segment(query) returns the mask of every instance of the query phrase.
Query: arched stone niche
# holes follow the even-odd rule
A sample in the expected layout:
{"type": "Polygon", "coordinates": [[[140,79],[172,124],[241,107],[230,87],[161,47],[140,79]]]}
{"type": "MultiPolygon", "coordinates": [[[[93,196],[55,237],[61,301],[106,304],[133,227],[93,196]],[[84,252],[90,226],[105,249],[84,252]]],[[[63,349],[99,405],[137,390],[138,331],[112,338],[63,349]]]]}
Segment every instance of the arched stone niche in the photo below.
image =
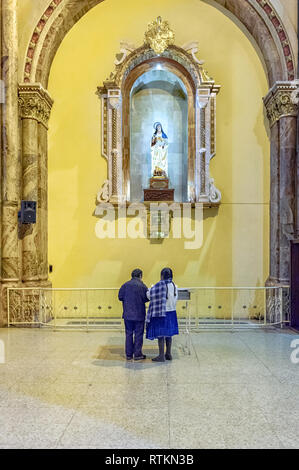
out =
{"type": "Polygon", "coordinates": [[[108,164],[108,174],[103,189],[99,194],[99,202],[103,201],[117,204],[130,201],[130,185],[135,184],[130,179],[130,120],[130,95],[136,81],[140,77],[146,73],[156,69],[157,65],[163,70],[168,71],[176,76],[184,85],[187,92],[188,108],[187,128],[188,150],[186,198],[177,202],[199,202],[208,207],[219,204],[221,199],[221,193],[215,186],[210,174],[210,161],[216,154],[216,97],[220,89],[213,79],[209,77],[203,67],[203,61],[199,61],[195,55],[197,51],[196,43],[190,43],[183,47],[170,45],[162,53],[158,55],[148,44],[134,50],[128,45],[122,44],[122,55],[115,63],[116,69],[97,91],[102,103],[102,153],[108,164]]]}
{"type": "MultiPolygon", "coordinates": [[[[129,201],[138,202],[144,198],[144,188],[148,188],[148,175],[152,173],[151,141],[148,137],[154,133],[154,123],[161,122],[168,139],[169,146],[168,151],[168,158],[169,162],[168,169],[169,186],[174,190],[174,202],[186,202],[188,198],[188,137],[189,97],[187,89],[182,80],[165,66],[158,62],[156,66],[139,76],[135,81],[131,89],[129,102],[130,110],[129,131],[130,159],[129,174],[131,183],[127,192],[129,201]]],[[[161,186],[158,180],[156,185],[161,186]]],[[[193,103],[191,94],[191,104],[193,103]]]]}

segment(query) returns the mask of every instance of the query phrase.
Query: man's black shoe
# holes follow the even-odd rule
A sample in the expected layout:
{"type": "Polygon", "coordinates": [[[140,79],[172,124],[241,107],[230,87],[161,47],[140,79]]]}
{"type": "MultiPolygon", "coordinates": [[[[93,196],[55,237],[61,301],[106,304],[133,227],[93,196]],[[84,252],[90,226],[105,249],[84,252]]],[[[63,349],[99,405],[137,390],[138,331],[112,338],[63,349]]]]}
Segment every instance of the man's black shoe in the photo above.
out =
{"type": "Polygon", "coordinates": [[[146,355],[140,355],[142,356],[134,357],[135,362],[136,361],[138,361],[146,359],[146,355]]]}
{"type": "Polygon", "coordinates": [[[126,360],[129,361],[130,361],[134,358],[132,357],[130,357],[126,356],[126,360]]]}

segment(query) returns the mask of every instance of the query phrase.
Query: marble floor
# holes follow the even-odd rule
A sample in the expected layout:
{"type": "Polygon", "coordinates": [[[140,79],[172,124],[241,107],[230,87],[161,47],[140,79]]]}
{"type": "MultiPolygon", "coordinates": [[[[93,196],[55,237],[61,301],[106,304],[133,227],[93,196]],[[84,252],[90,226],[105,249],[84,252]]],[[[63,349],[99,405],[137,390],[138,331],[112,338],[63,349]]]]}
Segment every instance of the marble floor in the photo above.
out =
{"type": "MultiPolygon", "coordinates": [[[[126,363],[123,352],[123,332],[55,332],[36,329],[0,329],[0,350],[4,343],[5,356],[0,364],[0,448],[299,448],[299,365],[291,362],[291,342],[299,336],[291,330],[215,331],[206,331],[191,334],[191,355],[186,355],[184,334],[174,338],[173,361],[165,363],[152,363],[149,358],[142,363],[126,363]]],[[[156,342],[145,341],[144,353],[151,357],[156,354],[156,342]]]]}

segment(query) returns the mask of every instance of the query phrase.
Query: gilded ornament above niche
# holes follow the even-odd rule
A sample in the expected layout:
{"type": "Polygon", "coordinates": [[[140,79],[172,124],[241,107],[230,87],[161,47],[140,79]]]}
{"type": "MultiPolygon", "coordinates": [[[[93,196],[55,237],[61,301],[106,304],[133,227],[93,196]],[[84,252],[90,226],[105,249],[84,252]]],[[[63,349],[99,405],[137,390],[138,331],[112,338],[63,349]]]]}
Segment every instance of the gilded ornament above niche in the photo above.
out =
{"type": "MultiPolygon", "coordinates": [[[[168,94],[175,99],[179,96],[185,96],[187,111],[184,115],[186,130],[182,159],[184,168],[178,164],[174,171],[186,176],[184,195],[182,199],[175,198],[175,202],[201,202],[207,207],[220,204],[221,192],[216,187],[214,180],[210,175],[210,161],[216,154],[216,97],[220,88],[203,67],[204,61],[197,58],[198,41],[189,41],[180,47],[174,43],[174,33],[167,22],[160,17],[148,25],[143,46],[136,47],[130,43],[122,41],[120,47],[120,53],[116,55],[115,68],[102,86],[98,87],[97,93],[102,103],[102,155],[106,158],[108,165],[108,174],[104,187],[105,201],[113,203],[131,202],[132,186],[137,184],[130,164],[132,155],[132,120],[136,111],[132,103],[135,82],[142,85],[149,79],[150,73],[161,83],[165,84],[164,88],[175,90],[168,94]],[[181,90],[178,94],[178,85],[181,90]],[[175,85],[171,86],[171,80],[175,85]]],[[[149,143],[152,136],[152,128],[155,121],[163,122],[169,133],[169,165],[172,166],[172,155],[181,154],[173,138],[172,125],[173,115],[167,108],[166,112],[163,103],[155,109],[155,118],[152,111],[147,120],[148,106],[143,107],[142,126],[147,129],[145,138],[143,133],[139,164],[141,172],[150,172],[141,178],[148,180],[145,185],[149,183],[152,176],[149,169],[150,149],[149,143]],[[164,113],[164,117],[159,116],[164,113]]],[[[147,83],[147,94],[151,93],[151,85],[147,83]]],[[[169,182],[171,190],[172,181],[170,175],[169,182]]],[[[174,194],[181,194],[178,190],[174,194]]]]}
{"type": "Polygon", "coordinates": [[[170,28],[168,21],[162,21],[162,19],[159,15],[156,20],[148,24],[148,28],[145,34],[145,44],[150,46],[155,53],[159,55],[163,53],[168,47],[170,45],[174,44],[174,37],[175,39],[174,33],[170,28]]]}

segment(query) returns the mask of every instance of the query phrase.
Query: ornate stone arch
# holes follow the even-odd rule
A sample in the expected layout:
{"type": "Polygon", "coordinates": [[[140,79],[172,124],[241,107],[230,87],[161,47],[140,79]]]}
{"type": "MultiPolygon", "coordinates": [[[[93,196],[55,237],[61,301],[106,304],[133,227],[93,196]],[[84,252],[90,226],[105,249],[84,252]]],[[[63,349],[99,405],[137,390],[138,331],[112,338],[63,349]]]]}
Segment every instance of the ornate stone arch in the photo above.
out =
{"type": "Polygon", "coordinates": [[[267,71],[269,84],[270,88],[277,81],[291,81],[295,79],[296,63],[297,54],[296,44],[292,43],[290,36],[284,23],[273,6],[271,0],[207,0],[223,11],[227,11],[239,20],[254,39],[260,50],[264,59],[267,71]]]}
{"type": "MultiPolygon", "coordinates": [[[[170,59],[183,66],[189,73],[197,89],[202,83],[209,81],[214,84],[214,81],[208,78],[204,70],[201,66],[204,61],[199,61],[183,48],[171,45],[158,57],[170,59]]],[[[157,55],[149,46],[142,46],[136,49],[128,56],[116,66],[115,79],[116,84],[121,87],[124,81],[133,69],[142,63],[157,57],[157,55]]]]}
{"type": "MultiPolygon", "coordinates": [[[[277,81],[290,81],[295,79],[295,54],[286,28],[269,0],[213,0],[212,3],[235,16],[245,27],[255,40],[261,51],[265,61],[270,87],[277,81]]],[[[104,0],[52,0],[38,22],[29,43],[26,54],[23,78],[25,82],[40,82],[46,89],[52,62],[58,48],[66,34],[79,19],[92,8],[104,0]]]]}

